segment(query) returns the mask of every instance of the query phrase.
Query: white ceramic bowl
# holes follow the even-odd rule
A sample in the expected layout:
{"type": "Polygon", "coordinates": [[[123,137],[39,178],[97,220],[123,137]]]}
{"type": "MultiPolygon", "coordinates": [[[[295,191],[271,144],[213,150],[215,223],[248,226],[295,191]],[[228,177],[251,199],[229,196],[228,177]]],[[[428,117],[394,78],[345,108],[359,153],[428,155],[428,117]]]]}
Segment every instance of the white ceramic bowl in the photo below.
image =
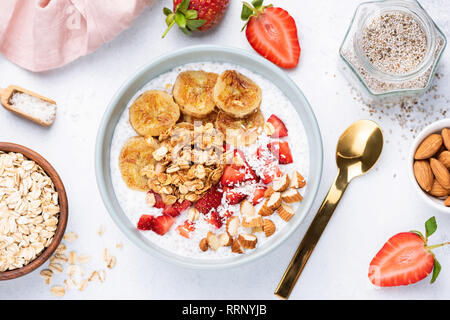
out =
{"type": "Polygon", "coordinates": [[[142,68],[129,79],[116,94],[109,105],[101,122],[97,138],[96,151],[96,171],[97,181],[102,198],[108,211],[115,222],[130,240],[146,251],[165,260],[182,266],[200,269],[221,269],[241,265],[261,257],[277,247],[295,231],[310,210],[318,190],[322,172],[323,152],[320,131],[313,111],[299,88],[281,69],[260,56],[238,49],[215,46],[197,46],[182,49],[165,55],[142,68]],[[291,102],[302,120],[307,136],[309,147],[309,157],[310,167],[308,177],[308,183],[301,206],[290,223],[285,226],[282,231],[275,234],[270,241],[247,254],[225,259],[211,260],[183,257],[162,248],[144,237],[140,231],[130,221],[122,209],[114,192],[111,178],[110,161],[110,148],[113,135],[116,125],[122,113],[134,95],[152,79],[177,67],[185,64],[205,61],[223,62],[241,66],[275,83],[291,102]]]}
{"type": "Polygon", "coordinates": [[[413,166],[414,164],[414,155],[418,147],[423,140],[430,135],[434,133],[439,133],[445,128],[450,128],[450,119],[444,119],[433,123],[423,129],[416,138],[410,149],[409,156],[410,161],[409,166],[409,176],[412,183],[420,198],[430,206],[436,209],[446,213],[450,214],[450,207],[446,207],[444,204],[444,200],[432,196],[423,191],[415,179],[413,166]]]}

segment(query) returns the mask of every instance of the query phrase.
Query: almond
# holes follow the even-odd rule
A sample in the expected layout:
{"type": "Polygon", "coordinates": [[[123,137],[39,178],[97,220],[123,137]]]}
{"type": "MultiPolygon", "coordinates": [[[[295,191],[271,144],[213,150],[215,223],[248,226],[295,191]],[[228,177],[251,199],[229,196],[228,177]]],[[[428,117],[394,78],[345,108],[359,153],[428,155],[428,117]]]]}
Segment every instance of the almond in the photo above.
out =
{"type": "Polygon", "coordinates": [[[424,160],[432,157],[439,150],[443,143],[443,139],[441,135],[437,134],[432,134],[426,138],[425,139],[419,146],[416,151],[414,158],[414,159],[419,160],[424,160]]]}
{"type": "Polygon", "coordinates": [[[305,178],[299,173],[300,172],[295,171],[291,174],[290,181],[291,179],[290,187],[298,189],[301,188],[303,188],[306,184],[305,178]]]}
{"type": "Polygon", "coordinates": [[[238,236],[238,240],[242,247],[248,249],[254,249],[256,246],[257,242],[257,238],[255,235],[251,234],[241,234],[238,236]]]}
{"type": "Polygon", "coordinates": [[[444,151],[439,154],[438,160],[448,168],[450,168],[450,151],[444,151]]]}
{"type": "Polygon", "coordinates": [[[259,212],[259,215],[264,216],[269,216],[273,214],[276,209],[280,206],[282,202],[281,195],[279,192],[274,192],[270,197],[270,198],[265,201],[259,212]]]}
{"type": "MultiPolygon", "coordinates": [[[[292,203],[299,202],[303,200],[303,198],[299,192],[296,189],[290,188],[289,189],[285,191],[281,194],[282,198],[283,201],[287,203],[292,203]]],[[[430,171],[431,173],[431,169],[430,167],[430,171]]]]}
{"type": "Polygon", "coordinates": [[[208,250],[208,245],[207,240],[208,239],[204,238],[200,241],[199,246],[200,250],[204,252],[208,250]]]}
{"type": "Polygon", "coordinates": [[[450,150],[450,129],[448,128],[444,128],[441,133],[443,140],[443,142],[447,150],[450,150]]]}
{"type": "Polygon", "coordinates": [[[208,246],[215,251],[219,249],[221,246],[220,240],[219,239],[215,234],[210,231],[209,231],[206,238],[208,246]]]}
{"type": "Polygon", "coordinates": [[[268,219],[264,219],[263,224],[263,230],[267,238],[268,237],[272,236],[275,233],[276,229],[276,227],[274,223],[270,220],[268,219]]]}
{"type": "Polygon", "coordinates": [[[422,189],[428,192],[431,190],[433,184],[434,178],[433,172],[432,172],[430,164],[428,160],[420,160],[414,162],[414,166],[413,167],[416,180],[422,189]]]}
{"type": "Polygon", "coordinates": [[[232,242],[232,238],[226,233],[223,233],[218,236],[221,246],[227,247],[225,246],[231,246],[232,242]]]}
{"type": "Polygon", "coordinates": [[[446,189],[450,189],[450,174],[447,168],[439,161],[431,157],[430,161],[430,165],[433,173],[437,181],[446,189]]]}
{"type": "Polygon", "coordinates": [[[234,253],[243,254],[244,252],[239,241],[237,240],[239,239],[235,239],[232,241],[231,250],[234,253]]]}
{"type": "Polygon", "coordinates": [[[274,179],[273,184],[273,190],[276,192],[282,192],[286,190],[289,186],[290,184],[290,180],[289,176],[285,174],[280,177],[274,179]]]}
{"type": "Polygon", "coordinates": [[[237,235],[239,230],[240,222],[239,218],[237,216],[233,216],[227,221],[226,226],[226,230],[228,234],[232,237],[236,236],[237,235]]]}
{"type": "Polygon", "coordinates": [[[270,198],[270,197],[274,192],[273,187],[271,186],[269,186],[265,192],[264,195],[265,198],[270,198]]]}
{"type": "Polygon", "coordinates": [[[437,197],[444,197],[449,195],[450,194],[449,190],[445,189],[437,180],[434,180],[431,190],[429,192],[430,195],[437,197]]]}
{"type": "Polygon", "coordinates": [[[241,202],[240,209],[241,214],[243,218],[242,219],[242,226],[245,227],[252,227],[252,221],[256,218],[257,218],[254,206],[249,201],[245,200],[241,202]]]}
{"type": "Polygon", "coordinates": [[[293,208],[287,205],[282,204],[278,209],[277,212],[281,219],[285,220],[287,222],[294,216],[295,212],[293,208]]]}
{"type": "Polygon", "coordinates": [[[448,207],[450,207],[450,197],[447,197],[445,201],[444,200],[444,205],[448,207]]]}

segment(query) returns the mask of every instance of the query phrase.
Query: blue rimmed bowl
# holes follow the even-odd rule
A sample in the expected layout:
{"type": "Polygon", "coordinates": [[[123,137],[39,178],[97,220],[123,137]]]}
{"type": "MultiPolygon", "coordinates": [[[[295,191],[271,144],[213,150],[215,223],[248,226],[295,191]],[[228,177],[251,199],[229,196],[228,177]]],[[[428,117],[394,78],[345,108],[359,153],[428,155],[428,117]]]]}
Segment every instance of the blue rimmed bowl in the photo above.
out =
{"type": "Polygon", "coordinates": [[[145,251],[155,256],[180,266],[201,269],[223,269],[241,265],[260,258],[283,243],[297,228],[307,215],[317,194],[322,173],[323,149],[320,131],[314,113],[302,92],[294,82],[279,68],[270,62],[259,56],[236,48],[216,46],[193,46],[169,53],[144,66],[128,79],[114,96],[105,113],[100,125],[97,138],[95,159],[97,183],[104,203],[109,213],[122,232],[134,243],[145,251]],[[308,185],[305,191],[304,200],[295,215],[285,227],[262,246],[247,254],[234,257],[215,260],[211,260],[185,257],[168,251],[147,239],[131,222],[121,207],[115,194],[111,175],[110,162],[111,144],[115,128],[121,115],[135,94],[154,78],[175,68],[186,64],[197,62],[219,62],[232,64],[240,66],[262,76],[276,85],[286,96],[295,108],[303,123],[309,146],[309,162],[308,185]]]}

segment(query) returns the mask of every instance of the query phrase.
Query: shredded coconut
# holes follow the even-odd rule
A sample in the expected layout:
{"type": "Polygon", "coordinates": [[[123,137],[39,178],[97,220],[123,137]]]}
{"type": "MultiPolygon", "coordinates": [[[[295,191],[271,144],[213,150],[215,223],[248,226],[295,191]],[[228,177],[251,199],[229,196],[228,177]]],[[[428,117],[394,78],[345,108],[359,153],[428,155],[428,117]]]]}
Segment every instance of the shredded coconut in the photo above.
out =
{"type": "Polygon", "coordinates": [[[43,123],[47,124],[51,124],[54,120],[56,116],[56,105],[43,100],[37,97],[25,93],[17,92],[12,95],[10,102],[13,108],[34,118],[40,119],[43,123]]]}

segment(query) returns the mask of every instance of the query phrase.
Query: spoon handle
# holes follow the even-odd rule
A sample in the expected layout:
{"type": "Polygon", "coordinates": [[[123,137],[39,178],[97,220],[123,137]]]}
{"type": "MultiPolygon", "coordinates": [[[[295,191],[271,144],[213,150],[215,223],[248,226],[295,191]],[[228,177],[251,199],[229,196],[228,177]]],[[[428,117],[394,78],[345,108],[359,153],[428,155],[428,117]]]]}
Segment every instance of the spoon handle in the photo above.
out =
{"type": "Polygon", "coordinates": [[[315,247],[319,240],[333,213],[349,183],[346,175],[339,173],[311,224],[298,248],[275,291],[275,295],[287,300],[307,262],[315,247]]]}

